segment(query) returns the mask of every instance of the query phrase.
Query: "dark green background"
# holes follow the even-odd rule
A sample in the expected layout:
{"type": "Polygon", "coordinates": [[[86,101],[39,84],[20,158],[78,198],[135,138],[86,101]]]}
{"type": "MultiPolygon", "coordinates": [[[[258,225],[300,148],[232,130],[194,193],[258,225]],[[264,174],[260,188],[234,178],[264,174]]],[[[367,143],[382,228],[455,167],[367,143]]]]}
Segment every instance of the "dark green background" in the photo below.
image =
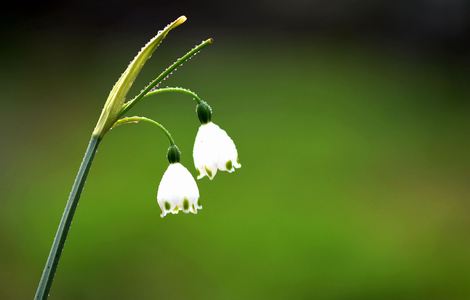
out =
{"type": "MultiPolygon", "coordinates": [[[[313,42],[307,38],[260,37],[254,38],[215,37],[217,42],[179,70],[165,84],[193,89],[214,107],[213,120],[225,129],[236,142],[243,167],[233,174],[219,173],[212,183],[206,178],[198,182],[204,209],[197,215],[171,215],[161,220],[155,190],[165,169],[167,141],[161,132],[146,124],[121,127],[107,134],[96,156],[54,282],[50,299],[466,299],[470,298],[469,139],[469,74],[464,62],[455,64],[430,55],[415,57],[365,43],[331,40],[313,42]]],[[[45,35],[23,41],[19,39],[4,48],[1,86],[2,112],[0,227],[0,299],[32,299],[70,188],[88,140],[110,88],[128,62],[150,36],[88,41],[62,36],[45,35]]],[[[160,121],[170,129],[182,151],[182,161],[195,175],[191,152],[198,123],[192,99],[182,95],[161,95],[139,105],[130,115],[144,115],[160,121]]],[[[176,30],[154,55],[135,84],[132,95],[175,58],[207,35],[180,35],[176,30]]]]}

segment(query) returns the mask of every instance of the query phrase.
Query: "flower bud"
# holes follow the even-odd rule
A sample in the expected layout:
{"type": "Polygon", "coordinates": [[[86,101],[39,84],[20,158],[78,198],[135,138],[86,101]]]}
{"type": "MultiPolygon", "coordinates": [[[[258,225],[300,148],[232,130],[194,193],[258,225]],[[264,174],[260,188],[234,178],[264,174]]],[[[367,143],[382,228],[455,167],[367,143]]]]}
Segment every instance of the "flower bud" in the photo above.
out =
{"type": "Polygon", "coordinates": [[[210,106],[204,101],[202,101],[197,105],[196,110],[197,114],[199,119],[202,124],[206,124],[210,122],[211,120],[212,110],[210,106]]]}
{"type": "Polygon", "coordinates": [[[180,157],[181,153],[176,145],[172,144],[168,149],[167,157],[170,163],[171,164],[180,162],[180,157]]]}

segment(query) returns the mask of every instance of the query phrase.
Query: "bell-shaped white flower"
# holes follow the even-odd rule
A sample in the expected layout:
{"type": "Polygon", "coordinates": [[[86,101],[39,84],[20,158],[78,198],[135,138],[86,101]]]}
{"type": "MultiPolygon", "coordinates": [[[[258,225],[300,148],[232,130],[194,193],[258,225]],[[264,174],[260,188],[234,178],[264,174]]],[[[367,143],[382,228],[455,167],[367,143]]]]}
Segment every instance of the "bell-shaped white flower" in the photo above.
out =
{"type": "Polygon", "coordinates": [[[233,141],[224,130],[217,125],[210,121],[209,122],[201,124],[197,133],[193,150],[193,157],[195,166],[199,173],[197,178],[200,179],[207,175],[212,181],[218,170],[232,172],[234,172],[236,168],[240,168],[241,166],[238,159],[238,153],[235,145],[233,141]]]}
{"type": "Polygon", "coordinates": [[[162,212],[161,217],[165,217],[168,213],[177,214],[180,210],[186,213],[190,212],[196,214],[198,209],[203,209],[199,202],[199,191],[196,182],[191,174],[183,165],[178,162],[174,162],[169,165],[163,176],[158,188],[157,196],[157,200],[162,212]]]}

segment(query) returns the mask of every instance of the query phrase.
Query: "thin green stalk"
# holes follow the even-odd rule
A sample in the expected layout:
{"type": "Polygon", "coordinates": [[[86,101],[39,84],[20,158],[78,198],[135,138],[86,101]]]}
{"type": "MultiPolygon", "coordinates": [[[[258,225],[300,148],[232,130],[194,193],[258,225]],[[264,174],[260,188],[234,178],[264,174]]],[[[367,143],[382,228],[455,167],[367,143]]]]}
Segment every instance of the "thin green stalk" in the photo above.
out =
{"type": "Polygon", "coordinates": [[[153,80],[135,97],[126,103],[123,109],[120,114],[120,117],[139,101],[149,92],[156,86],[165,79],[175,70],[184,63],[190,59],[205,47],[208,45],[212,44],[213,40],[214,39],[210,38],[205,40],[178,59],[153,80]]]}
{"type": "MultiPolygon", "coordinates": [[[[202,100],[197,94],[192,91],[191,90],[179,87],[164,87],[166,88],[161,88],[148,92],[146,95],[139,99],[139,100],[159,94],[164,93],[179,93],[192,96],[197,103],[200,103],[202,100]]],[[[122,110],[121,115],[121,116],[129,110],[135,103],[136,102],[130,101],[125,104],[122,110]]]]}
{"type": "Polygon", "coordinates": [[[120,125],[136,123],[141,122],[141,121],[149,123],[158,127],[164,132],[168,139],[170,143],[170,145],[175,145],[174,139],[173,138],[171,134],[163,125],[158,122],[148,118],[144,117],[136,116],[132,116],[134,117],[126,117],[122,118],[115,122],[111,129],[115,128],[120,125]]]}
{"type": "Polygon", "coordinates": [[[148,92],[144,97],[144,98],[156,95],[162,93],[179,93],[192,96],[197,103],[200,103],[202,100],[196,93],[188,89],[183,88],[179,87],[164,87],[166,88],[161,88],[148,92]]]}
{"type": "Polygon", "coordinates": [[[44,269],[35,295],[35,300],[42,300],[47,299],[57,267],[67,236],[77,205],[96,151],[101,139],[96,136],[92,136],[88,146],[76,177],[57,231],[44,269]]]}

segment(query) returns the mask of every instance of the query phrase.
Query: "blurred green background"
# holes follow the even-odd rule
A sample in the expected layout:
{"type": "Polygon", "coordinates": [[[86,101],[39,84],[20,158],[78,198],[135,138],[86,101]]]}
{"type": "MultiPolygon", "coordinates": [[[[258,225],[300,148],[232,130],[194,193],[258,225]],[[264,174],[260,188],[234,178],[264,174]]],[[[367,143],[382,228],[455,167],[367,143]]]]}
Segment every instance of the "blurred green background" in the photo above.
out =
{"type": "MultiPolygon", "coordinates": [[[[189,87],[209,102],[214,110],[213,120],[227,130],[238,146],[242,168],[233,174],[221,173],[211,182],[206,178],[198,182],[204,209],[197,215],[170,215],[162,220],[156,200],[156,189],[166,166],[166,137],[149,125],[123,126],[109,133],[99,148],[73,222],[49,299],[470,299],[469,138],[470,91],[468,61],[451,62],[433,55],[414,57],[373,44],[341,39],[312,40],[307,37],[261,35],[255,37],[215,36],[216,42],[175,73],[164,85],[189,87]]],[[[151,35],[86,40],[69,36],[43,34],[4,45],[1,79],[2,129],[0,203],[0,299],[28,299],[32,298],[75,175],[88,140],[110,88],[129,61],[151,35]]],[[[198,122],[191,99],[182,95],[161,95],[139,105],[131,114],[152,117],[169,127],[182,151],[182,161],[195,175],[191,153],[198,122]]],[[[201,39],[210,36],[210,29],[193,34],[179,29],[170,35],[146,66],[131,92],[132,96],[165,66],[201,39]]]]}

